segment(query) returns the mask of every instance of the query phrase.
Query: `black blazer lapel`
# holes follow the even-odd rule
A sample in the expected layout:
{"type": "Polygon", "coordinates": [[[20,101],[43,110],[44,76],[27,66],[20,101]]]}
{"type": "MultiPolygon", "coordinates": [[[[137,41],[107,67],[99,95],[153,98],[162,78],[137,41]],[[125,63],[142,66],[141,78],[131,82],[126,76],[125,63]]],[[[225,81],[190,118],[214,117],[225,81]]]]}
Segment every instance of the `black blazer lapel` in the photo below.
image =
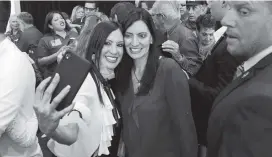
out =
{"type": "Polygon", "coordinates": [[[247,72],[241,76],[236,79],[223,90],[217,97],[214,102],[214,104],[212,108],[212,111],[216,105],[217,104],[225,97],[235,89],[239,86],[241,85],[254,76],[254,72],[253,71],[249,71],[247,72]]]}
{"type": "Polygon", "coordinates": [[[239,77],[226,87],[217,97],[214,102],[212,109],[213,110],[219,102],[231,92],[239,86],[246,82],[248,80],[255,76],[257,72],[261,70],[271,64],[272,64],[272,53],[270,53],[270,54],[261,60],[245,73],[241,76],[239,77]]]}

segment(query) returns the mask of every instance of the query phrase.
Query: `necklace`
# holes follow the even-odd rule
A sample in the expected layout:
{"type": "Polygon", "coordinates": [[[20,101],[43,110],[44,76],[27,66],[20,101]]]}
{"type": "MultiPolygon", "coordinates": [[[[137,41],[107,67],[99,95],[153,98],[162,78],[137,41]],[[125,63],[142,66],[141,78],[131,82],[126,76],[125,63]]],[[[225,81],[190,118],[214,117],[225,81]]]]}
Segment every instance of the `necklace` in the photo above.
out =
{"type": "Polygon", "coordinates": [[[133,72],[133,73],[138,84],[139,82],[140,84],[140,79],[138,79],[138,76],[137,78],[136,73],[134,69],[133,72]]]}

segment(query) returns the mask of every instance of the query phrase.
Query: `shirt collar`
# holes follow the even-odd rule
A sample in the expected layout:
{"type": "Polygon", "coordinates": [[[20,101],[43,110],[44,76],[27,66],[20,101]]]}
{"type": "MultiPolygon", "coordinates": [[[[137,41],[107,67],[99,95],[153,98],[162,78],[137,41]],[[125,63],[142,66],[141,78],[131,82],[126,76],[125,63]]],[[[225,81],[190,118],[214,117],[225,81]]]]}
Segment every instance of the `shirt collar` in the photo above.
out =
{"type": "Polygon", "coordinates": [[[246,71],[250,69],[251,68],[261,60],[271,53],[272,53],[272,45],[270,46],[259,53],[250,58],[246,61],[245,61],[243,65],[244,67],[244,71],[246,71]]]}
{"type": "Polygon", "coordinates": [[[170,35],[172,34],[175,29],[175,27],[176,29],[179,24],[180,24],[180,20],[177,20],[173,26],[169,29],[167,30],[167,34],[170,35]]]}

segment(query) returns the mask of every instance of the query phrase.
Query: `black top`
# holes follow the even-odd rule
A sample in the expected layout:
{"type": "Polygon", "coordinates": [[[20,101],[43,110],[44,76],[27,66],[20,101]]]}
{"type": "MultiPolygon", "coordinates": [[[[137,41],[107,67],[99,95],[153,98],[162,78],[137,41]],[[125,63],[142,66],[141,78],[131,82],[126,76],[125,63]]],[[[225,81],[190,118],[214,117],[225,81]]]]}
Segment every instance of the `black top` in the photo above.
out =
{"type": "Polygon", "coordinates": [[[156,76],[154,80],[154,85],[147,95],[139,96],[134,93],[132,82],[124,95],[119,95],[120,99],[123,122],[123,139],[125,144],[128,157],[197,157],[197,144],[195,128],[191,112],[189,90],[186,75],[175,61],[169,58],[160,59],[160,62],[156,76]]]}
{"type": "Polygon", "coordinates": [[[217,95],[231,82],[236,71],[236,68],[240,63],[236,61],[236,59],[227,51],[227,47],[226,38],[222,37],[215,46],[211,53],[204,62],[202,66],[196,75],[189,80],[191,100],[192,102],[192,109],[194,118],[196,125],[198,136],[198,140],[200,144],[207,145],[206,137],[206,133],[208,124],[208,119],[210,114],[210,110],[213,102],[217,95]]]}
{"type": "Polygon", "coordinates": [[[271,157],[272,134],[271,129],[272,131],[272,95],[271,91],[272,87],[272,53],[264,58],[251,68],[247,72],[236,79],[230,84],[219,94],[214,103],[212,108],[207,135],[208,139],[208,150],[207,157],[271,157]]]}
{"type": "MultiPolygon", "coordinates": [[[[62,37],[56,34],[46,34],[39,42],[37,52],[37,57],[40,58],[44,57],[49,56],[55,53],[63,46],[67,45],[70,39],[71,38],[73,37],[74,38],[78,36],[78,34],[76,32],[72,31],[68,32],[65,38],[62,37]]],[[[57,65],[57,60],[51,64],[48,65],[43,67],[43,71],[44,77],[47,77],[52,75],[57,65]]]]}
{"type": "Polygon", "coordinates": [[[31,27],[27,29],[23,31],[25,32],[22,32],[22,34],[17,46],[18,46],[19,49],[23,52],[29,53],[28,52],[28,51],[30,47],[30,46],[37,47],[38,44],[40,39],[42,38],[43,34],[34,26],[31,27]]]}

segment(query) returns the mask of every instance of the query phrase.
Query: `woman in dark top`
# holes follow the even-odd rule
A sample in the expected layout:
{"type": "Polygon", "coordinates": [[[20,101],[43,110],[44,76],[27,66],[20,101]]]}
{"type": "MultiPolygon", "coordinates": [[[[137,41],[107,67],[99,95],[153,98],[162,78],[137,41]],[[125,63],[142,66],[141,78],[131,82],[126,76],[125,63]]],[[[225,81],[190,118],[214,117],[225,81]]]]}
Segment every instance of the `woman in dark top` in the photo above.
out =
{"type": "Polygon", "coordinates": [[[57,57],[59,53],[69,49],[67,45],[69,41],[72,38],[74,38],[79,35],[74,31],[70,31],[70,28],[66,21],[65,21],[63,16],[60,12],[56,11],[53,11],[48,13],[45,20],[44,29],[44,36],[39,42],[37,50],[38,62],[43,68],[43,71],[44,77],[50,76],[52,74],[56,67],[57,63],[57,57]]]}
{"type": "Polygon", "coordinates": [[[135,8],[129,15],[123,26],[124,30],[124,39],[126,52],[121,62],[116,71],[116,83],[114,87],[118,94],[119,101],[120,99],[123,122],[123,138],[127,157],[197,157],[197,145],[196,132],[192,116],[188,83],[187,78],[184,72],[174,60],[167,58],[160,57],[160,47],[157,42],[157,37],[155,31],[155,27],[151,15],[143,9],[139,8],[135,8]]]}

